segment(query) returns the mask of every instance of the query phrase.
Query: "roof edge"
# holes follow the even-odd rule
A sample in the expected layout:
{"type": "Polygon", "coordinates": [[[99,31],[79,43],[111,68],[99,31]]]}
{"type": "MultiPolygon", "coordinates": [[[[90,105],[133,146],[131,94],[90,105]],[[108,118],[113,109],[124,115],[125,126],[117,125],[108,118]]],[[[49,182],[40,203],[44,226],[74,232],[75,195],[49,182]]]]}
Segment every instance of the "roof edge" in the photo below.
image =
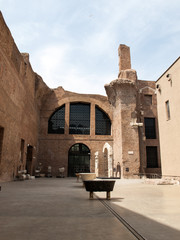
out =
{"type": "Polygon", "coordinates": [[[164,74],[160,74],[162,75],[154,82],[160,81],[159,80],[173,65],[180,59],[180,56],[166,69],[163,73],[164,74]]]}

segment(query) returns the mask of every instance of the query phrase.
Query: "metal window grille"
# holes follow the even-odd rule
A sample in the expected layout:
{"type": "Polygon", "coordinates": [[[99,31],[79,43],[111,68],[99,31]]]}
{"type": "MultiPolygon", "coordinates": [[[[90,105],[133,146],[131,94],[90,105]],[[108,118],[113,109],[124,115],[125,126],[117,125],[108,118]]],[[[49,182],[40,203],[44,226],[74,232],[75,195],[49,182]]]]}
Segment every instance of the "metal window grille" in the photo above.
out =
{"type": "Polygon", "coordinates": [[[69,134],[78,134],[89,135],[90,133],[90,104],[80,103],[71,103],[70,106],[70,117],[69,130],[69,134]]]}
{"type": "Polygon", "coordinates": [[[61,106],[58,110],[56,110],[50,118],[48,122],[48,133],[55,134],[64,134],[65,122],[65,105],[61,106]]]}
{"type": "Polygon", "coordinates": [[[145,133],[146,139],[156,139],[156,129],[155,122],[155,118],[144,118],[145,124],[145,133]]]}
{"type": "Polygon", "coordinates": [[[99,107],[96,106],[95,111],[95,124],[96,122],[95,131],[96,135],[111,135],[111,122],[109,118],[106,113],[102,111],[99,107]]]}
{"type": "Polygon", "coordinates": [[[89,173],[90,171],[90,152],[89,148],[85,145],[80,143],[73,145],[69,151],[68,168],[68,176],[75,176],[76,173],[89,173]]]}

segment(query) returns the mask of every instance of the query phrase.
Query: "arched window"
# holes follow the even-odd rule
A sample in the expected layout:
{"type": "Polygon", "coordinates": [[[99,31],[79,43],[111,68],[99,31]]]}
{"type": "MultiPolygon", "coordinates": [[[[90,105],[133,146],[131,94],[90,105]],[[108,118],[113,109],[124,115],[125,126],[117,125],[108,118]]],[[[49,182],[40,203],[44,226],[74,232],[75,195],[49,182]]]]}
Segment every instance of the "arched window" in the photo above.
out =
{"type": "Polygon", "coordinates": [[[90,104],[82,103],[71,103],[70,106],[70,115],[69,130],[69,134],[80,134],[89,135],[90,133],[90,104]]]}
{"type": "Polygon", "coordinates": [[[111,122],[107,114],[103,111],[97,106],[95,108],[95,134],[98,135],[111,135],[111,122]]]}
{"type": "Polygon", "coordinates": [[[49,119],[48,124],[48,133],[55,134],[64,134],[65,122],[65,105],[62,106],[55,111],[49,119]]]}

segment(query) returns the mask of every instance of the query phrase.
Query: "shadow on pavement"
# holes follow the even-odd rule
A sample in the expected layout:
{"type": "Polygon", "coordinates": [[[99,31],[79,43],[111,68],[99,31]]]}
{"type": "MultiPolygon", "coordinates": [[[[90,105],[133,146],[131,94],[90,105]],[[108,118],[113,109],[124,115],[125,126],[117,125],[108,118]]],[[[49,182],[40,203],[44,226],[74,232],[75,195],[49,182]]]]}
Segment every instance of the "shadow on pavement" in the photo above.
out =
{"type": "Polygon", "coordinates": [[[122,218],[140,234],[146,239],[149,240],[171,240],[169,239],[175,240],[179,240],[180,238],[180,231],[167,225],[163,224],[159,222],[149,218],[146,216],[142,215],[123,207],[115,205],[115,204],[109,201],[106,201],[107,206],[108,205],[122,218]]]}

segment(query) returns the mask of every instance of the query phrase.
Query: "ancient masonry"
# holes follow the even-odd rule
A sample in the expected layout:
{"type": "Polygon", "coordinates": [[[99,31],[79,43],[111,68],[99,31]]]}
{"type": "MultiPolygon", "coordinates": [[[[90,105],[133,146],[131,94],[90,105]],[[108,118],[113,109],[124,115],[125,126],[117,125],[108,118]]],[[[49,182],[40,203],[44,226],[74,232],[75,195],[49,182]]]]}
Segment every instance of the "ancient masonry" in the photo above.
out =
{"type": "Polygon", "coordinates": [[[95,172],[100,177],[115,177],[118,169],[122,178],[137,178],[141,174],[157,174],[161,173],[161,169],[159,145],[156,95],[155,88],[155,82],[139,80],[138,81],[136,71],[131,68],[130,49],[125,45],[120,45],[118,50],[119,56],[119,73],[117,79],[105,85],[107,96],[96,95],[92,94],[80,94],[66,91],[61,87],[54,89],[50,89],[44,82],[40,76],[33,71],[29,61],[29,55],[26,53],[20,53],[4,20],[2,14],[0,14],[0,179],[6,181],[15,179],[19,170],[26,170],[30,175],[34,175],[37,168],[41,167],[41,174],[47,174],[50,166],[52,176],[57,176],[60,167],[65,167],[65,176],[74,176],[77,171],[95,172]]]}

